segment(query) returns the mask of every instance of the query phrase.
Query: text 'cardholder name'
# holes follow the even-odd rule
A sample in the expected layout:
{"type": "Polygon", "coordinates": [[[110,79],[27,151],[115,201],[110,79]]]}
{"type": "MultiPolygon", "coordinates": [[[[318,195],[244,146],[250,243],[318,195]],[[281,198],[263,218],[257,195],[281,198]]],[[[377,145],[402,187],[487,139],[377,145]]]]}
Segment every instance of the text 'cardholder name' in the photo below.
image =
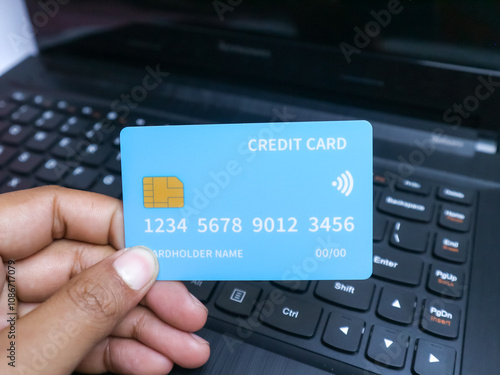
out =
{"type": "Polygon", "coordinates": [[[373,166],[372,127],[367,121],[314,122],[202,125],[135,127],[125,128],[121,134],[122,177],[126,246],[145,245],[154,251],[160,262],[159,280],[305,280],[366,279],[372,274],[372,233],[373,219],[372,170],[373,166]]]}

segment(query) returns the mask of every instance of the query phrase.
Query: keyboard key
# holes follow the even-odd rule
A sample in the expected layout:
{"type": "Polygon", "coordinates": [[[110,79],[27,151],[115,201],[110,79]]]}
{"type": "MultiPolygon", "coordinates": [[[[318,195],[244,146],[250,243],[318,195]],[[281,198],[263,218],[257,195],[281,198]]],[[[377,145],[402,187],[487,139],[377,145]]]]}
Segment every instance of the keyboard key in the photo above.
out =
{"type": "Polygon", "coordinates": [[[82,107],[80,110],[80,114],[85,117],[94,120],[98,120],[104,117],[106,115],[105,114],[109,111],[104,108],[98,108],[94,106],[89,106],[89,105],[82,107]]]}
{"type": "Polygon", "coordinates": [[[121,173],[121,155],[120,151],[118,151],[114,153],[112,158],[107,162],[106,167],[107,169],[112,171],[116,173],[121,173]]]}
{"type": "Polygon", "coordinates": [[[56,107],[60,110],[67,113],[71,115],[76,114],[78,110],[77,106],[71,104],[64,100],[61,100],[56,103],[56,107]]]}
{"type": "Polygon", "coordinates": [[[431,185],[428,183],[420,181],[414,180],[405,179],[401,180],[397,180],[399,181],[396,183],[396,187],[398,190],[405,191],[421,195],[429,195],[431,191],[431,185]]]}
{"type": "Polygon", "coordinates": [[[279,299],[270,296],[265,302],[264,306],[260,314],[260,319],[264,324],[289,333],[305,337],[312,337],[315,331],[323,309],[318,305],[313,304],[305,300],[296,299],[287,296],[283,296],[279,299]],[[273,306],[273,309],[266,309],[267,305],[273,306]]]}
{"type": "Polygon", "coordinates": [[[451,298],[461,298],[465,287],[465,277],[463,272],[449,265],[432,265],[430,268],[428,282],[427,286],[429,290],[435,293],[435,294],[451,298]]]}
{"type": "Polygon", "coordinates": [[[81,154],[82,163],[87,164],[93,166],[98,166],[104,163],[107,159],[112,151],[110,147],[105,145],[89,144],[84,150],[81,154]]]}
{"type": "Polygon", "coordinates": [[[434,209],[432,202],[429,198],[425,198],[417,197],[402,193],[386,193],[382,195],[378,205],[378,209],[389,214],[417,221],[427,222],[431,221],[434,209]]]}
{"type": "Polygon", "coordinates": [[[406,250],[414,252],[425,252],[427,245],[429,234],[425,227],[420,224],[407,223],[398,221],[394,225],[391,235],[390,240],[391,245],[406,250]]]}
{"type": "Polygon", "coordinates": [[[374,171],[373,177],[373,181],[374,185],[383,186],[383,187],[388,186],[388,181],[383,172],[381,171],[374,171]]]}
{"type": "Polygon", "coordinates": [[[440,233],[436,236],[436,240],[434,246],[434,255],[440,258],[450,261],[459,263],[463,263],[467,260],[468,246],[468,241],[465,236],[454,233],[440,233]]]}
{"type": "Polygon", "coordinates": [[[119,134],[118,134],[113,137],[112,138],[112,143],[114,147],[119,148],[120,146],[120,138],[119,134]]]}
{"type": "Polygon", "coordinates": [[[262,292],[262,289],[244,282],[226,282],[215,303],[218,308],[233,314],[245,317],[249,317],[262,292]]]}
{"type": "Polygon", "coordinates": [[[122,193],[122,188],[121,177],[110,174],[108,174],[98,180],[98,182],[93,186],[91,190],[98,193],[110,196],[115,198],[119,198],[122,193]]]}
{"type": "Polygon", "coordinates": [[[60,181],[66,173],[67,173],[68,169],[67,165],[55,159],[49,159],[39,168],[36,174],[36,177],[44,181],[51,183],[56,183],[60,181]]]}
{"type": "Polygon", "coordinates": [[[394,330],[379,326],[374,326],[372,329],[366,355],[373,361],[391,368],[400,368],[404,367],[409,343],[409,337],[407,333],[394,330]]]}
{"type": "Polygon", "coordinates": [[[10,160],[14,155],[16,153],[16,149],[12,147],[1,145],[0,146],[0,166],[5,166],[10,160]]]}
{"type": "Polygon", "coordinates": [[[81,108],[80,113],[85,116],[90,116],[92,115],[94,111],[93,107],[87,105],[81,108]]]}
{"type": "Polygon", "coordinates": [[[99,144],[103,142],[107,142],[111,138],[115,137],[117,127],[114,123],[106,122],[98,122],[94,123],[91,128],[84,133],[85,138],[91,143],[95,143],[99,144]]]}
{"type": "Polygon", "coordinates": [[[377,308],[377,314],[382,317],[390,321],[402,324],[408,325],[413,322],[414,314],[416,307],[417,297],[412,293],[390,287],[383,287],[377,308]]]}
{"type": "Polygon", "coordinates": [[[159,120],[151,119],[149,121],[139,115],[131,114],[126,120],[125,124],[129,124],[133,126],[144,126],[148,124],[151,125],[155,125],[166,124],[165,120],[163,119],[159,120]]]}
{"type": "Polygon", "coordinates": [[[331,312],[322,338],[324,343],[336,349],[349,353],[356,353],[359,349],[361,339],[365,331],[365,322],[361,319],[336,312],[331,312]]]}
{"type": "Polygon", "coordinates": [[[186,281],[184,283],[190,293],[194,295],[197,299],[204,303],[208,301],[217,283],[218,282],[212,281],[186,281]]]}
{"type": "Polygon", "coordinates": [[[19,102],[24,102],[30,99],[31,95],[25,91],[17,90],[13,92],[12,91],[11,98],[13,100],[19,102]]]}
{"type": "Polygon", "coordinates": [[[85,130],[84,136],[88,142],[99,144],[103,142],[104,140],[104,136],[102,132],[94,130],[95,129],[90,129],[86,131],[85,130]]]}
{"type": "Polygon", "coordinates": [[[474,194],[468,190],[458,188],[446,187],[440,187],[438,191],[438,198],[448,201],[462,204],[467,205],[471,205],[473,201],[474,194]]]}
{"type": "Polygon", "coordinates": [[[315,291],[316,296],[339,305],[353,309],[363,311],[365,311],[369,309],[373,296],[375,288],[374,282],[370,280],[365,280],[359,281],[353,280],[351,281],[319,281],[315,291]]]}
{"type": "Polygon", "coordinates": [[[453,230],[463,232],[468,232],[470,228],[471,216],[471,211],[465,208],[461,208],[445,205],[443,205],[440,215],[439,219],[439,223],[442,227],[453,230]]]}
{"type": "Polygon", "coordinates": [[[47,108],[51,108],[54,104],[54,100],[45,96],[41,95],[37,95],[33,98],[32,103],[40,107],[47,108]]]}
{"type": "Polygon", "coordinates": [[[16,122],[25,124],[33,122],[40,114],[41,112],[38,108],[27,105],[23,105],[16,110],[16,111],[11,114],[10,118],[14,121],[16,122]]]}
{"type": "Polygon", "coordinates": [[[60,132],[68,136],[76,136],[84,134],[86,130],[90,129],[91,122],[82,119],[75,116],[71,117],[62,124],[59,129],[60,132]]]}
{"type": "Polygon", "coordinates": [[[302,293],[306,291],[310,282],[308,281],[292,280],[288,281],[282,280],[280,281],[272,281],[272,283],[280,287],[295,293],[302,293]]]}
{"type": "Polygon", "coordinates": [[[5,182],[0,189],[0,193],[12,192],[14,191],[26,189],[34,187],[34,181],[27,177],[19,177],[15,176],[17,177],[12,177],[5,182]]]}
{"type": "Polygon", "coordinates": [[[12,102],[9,102],[4,100],[0,100],[0,118],[4,118],[11,114],[12,112],[18,108],[18,105],[12,102]]]}
{"type": "Polygon", "coordinates": [[[82,166],[78,166],[73,170],[69,176],[67,176],[63,183],[64,186],[76,189],[84,190],[88,190],[93,183],[94,183],[98,176],[98,172],[90,168],[87,168],[82,166]]]}
{"type": "Polygon", "coordinates": [[[117,112],[116,111],[102,110],[102,118],[104,121],[111,122],[119,121],[122,117],[120,119],[117,112]]]}
{"type": "Polygon", "coordinates": [[[16,173],[23,174],[30,174],[41,164],[43,159],[42,156],[25,151],[20,154],[10,165],[10,170],[16,173]]]}
{"type": "Polygon", "coordinates": [[[373,264],[373,275],[379,278],[410,285],[416,285],[420,284],[423,266],[423,262],[420,257],[408,254],[398,251],[391,251],[383,249],[374,249],[373,264]]]}
{"type": "Polygon", "coordinates": [[[4,171],[0,170],[0,184],[4,182],[8,177],[7,173],[4,171]]]}
{"type": "Polygon", "coordinates": [[[429,299],[425,301],[421,321],[421,328],[427,332],[446,338],[453,339],[458,337],[458,333],[460,322],[461,311],[459,307],[450,303],[446,303],[441,299],[429,299]]]}
{"type": "Polygon", "coordinates": [[[19,145],[27,138],[31,135],[32,131],[28,126],[24,126],[16,124],[10,126],[8,130],[3,135],[1,140],[6,143],[15,145],[19,145]]]}
{"type": "Polygon", "coordinates": [[[382,241],[385,235],[386,230],[387,226],[387,220],[381,215],[375,212],[374,215],[373,220],[373,241],[378,242],[382,241]]]}
{"type": "Polygon", "coordinates": [[[0,134],[1,134],[9,128],[11,124],[9,121],[6,121],[0,120],[0,134]]]}
{"type": "Polygon", "coordinates": [[[55,143],[57,139],[57,135],[55,134],[48,133],[44,131],[37,131],[28,141],[26,144],[26,147],[33,151],[44,152],[48,151],[51,146],[55,143]]]}
{"type": "Polygon", "coordinates": [[[414,359],[413,368],[414,373],[418,375],[453,375],[455,369],[456,351],[452,348],[437,344],[424,339],[417,339],[417,345],[416,354],[414,359]]]}
{"type": "Polygon", "coordinates": [[[45,130],[52,130],[56,128],[65,119],[64,115],[48,110],[50,111],[45,111],[40,118],[38,118],[35,122],[35,126],[41,128],[45,130]]]}
{"type": "Polygon", "coordinates": [[[68,137],[64,137],[52,148],[51,153],[53,155],[59,158],[66,158],[74,156],[76,153],[77,147],[79,143],[80,142],[75,139],[73,139],[68,137]]]}

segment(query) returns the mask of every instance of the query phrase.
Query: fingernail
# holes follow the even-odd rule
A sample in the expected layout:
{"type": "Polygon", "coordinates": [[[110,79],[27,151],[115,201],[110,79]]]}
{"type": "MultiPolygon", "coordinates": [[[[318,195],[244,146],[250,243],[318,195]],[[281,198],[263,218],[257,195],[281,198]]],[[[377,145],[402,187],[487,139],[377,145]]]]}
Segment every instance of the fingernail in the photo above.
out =
{"type": "Polygon", "coordinates": [[[113,266],[118,274],[129,287],[135,290],[140,290],[149,283],[151,279],[156,278],[158,270],[158,262],[154,253],[148,248],[141,246],[136,246],[125,250],[122,255],[117,258],[113,263],[113,266]]]}
{"type": "Polygon", "coordinates": [[[193,301],[196,306],[201,307],[208,313],[208,308],[192,294],[190,293],[191,298],[192,296],[193,301]]]}
{"type": "Polygon", "coordinates": [[[195,340],[201,344],[204,344],[209,345],[209,342],[197,335],[193,333],[191,333],[191,335],[195,340]]]}

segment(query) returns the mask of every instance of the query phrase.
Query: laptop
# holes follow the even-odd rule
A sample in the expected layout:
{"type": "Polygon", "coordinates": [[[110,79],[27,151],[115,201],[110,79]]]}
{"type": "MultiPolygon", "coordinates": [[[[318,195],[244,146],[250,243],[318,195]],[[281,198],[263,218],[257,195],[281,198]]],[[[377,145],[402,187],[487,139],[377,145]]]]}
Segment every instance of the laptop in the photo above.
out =
{"type": "Polygon", "coordinates": [[[173,374],[441,374],[460,375],[497,373],[500,367],[499,274],[500,157],[498,151],[500,94],[499,3],[491,1],[332,1],[320,0],[311,2],[218,0],[214,1],[134,0],[25,0],[29,14],[24,26],[9,36],[14,48],[35,35],[40,52],[26,59],[0,77],[0,193],[53,183],[121,198],[119,131],[125,126],[364,119],[372,122],[374,133],[374,195],[373,276],[367,280],[223,282],[185,281],[186,287],[208,307],[210,314],[206,326],[198,333],[211,342],[211,359],[201,369],[174,369],[173,374]],[[275,292],[307,320],[292,320],[280,302],[271,302],[275,292]],[[230,296],[238,289],[239,302],[230,296]]]}

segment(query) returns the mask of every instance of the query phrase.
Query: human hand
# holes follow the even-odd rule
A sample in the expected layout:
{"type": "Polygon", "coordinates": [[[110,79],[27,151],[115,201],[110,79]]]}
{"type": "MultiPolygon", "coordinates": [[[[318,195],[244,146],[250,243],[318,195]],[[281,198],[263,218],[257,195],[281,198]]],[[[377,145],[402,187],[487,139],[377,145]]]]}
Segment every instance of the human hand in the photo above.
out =
{"type": "Polygon", "coordinates": [[[208,343],[190,332],[197,331],[206,323],[207,309],[190,294],[181,282],[155,282],[158,271],[158,261],[149,249],[138,247],[122,250],[124,242],[122,205],[120,201],[101,195],[56,187],[43,187],[0,195],[0,256],[4,264],[0,269],[0,374],[68,374],[75,370],[91,373],[111,372],[133,374],[164,374],[170,371],[174,362],[184,367],[198,367],[207,361],[210,351],[208,343]],[[18,320],[12,323],[10,306],[17,310],[18,320]],[[15,287],[17,306],[10,305],[15,287]],[[9,363],[11,359],[7,358],[13,348],[14,368],[9,363]]]}

